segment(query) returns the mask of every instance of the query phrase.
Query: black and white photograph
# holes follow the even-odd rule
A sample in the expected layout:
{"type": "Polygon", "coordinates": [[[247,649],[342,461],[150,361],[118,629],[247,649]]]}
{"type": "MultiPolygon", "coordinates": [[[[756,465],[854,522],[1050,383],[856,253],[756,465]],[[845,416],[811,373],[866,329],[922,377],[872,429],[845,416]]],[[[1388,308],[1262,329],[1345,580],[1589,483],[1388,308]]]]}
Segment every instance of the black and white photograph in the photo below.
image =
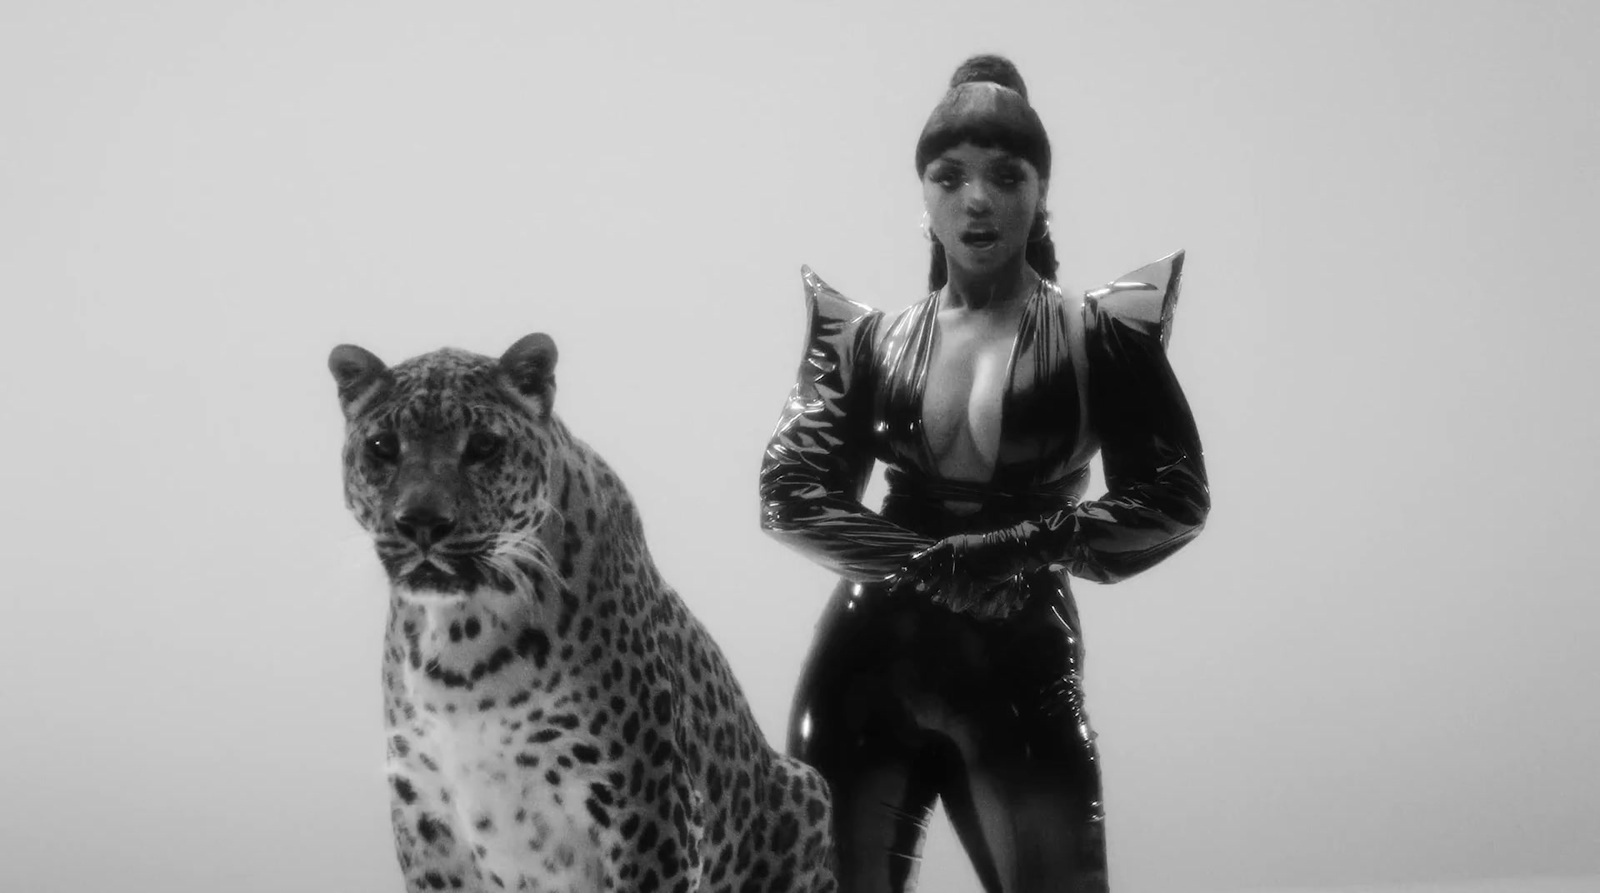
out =
{"type": "Polygon", "coordinates": [[[28,893],[756,893],[1586,893],[1600,889],[1600,294],[1589,266],[1600,237],[1600,7],[1586,0],[991,0],[706,2],[19,0],[0,9],[0,500],[6,514],[0,664],[0,888],[28,893]]]}

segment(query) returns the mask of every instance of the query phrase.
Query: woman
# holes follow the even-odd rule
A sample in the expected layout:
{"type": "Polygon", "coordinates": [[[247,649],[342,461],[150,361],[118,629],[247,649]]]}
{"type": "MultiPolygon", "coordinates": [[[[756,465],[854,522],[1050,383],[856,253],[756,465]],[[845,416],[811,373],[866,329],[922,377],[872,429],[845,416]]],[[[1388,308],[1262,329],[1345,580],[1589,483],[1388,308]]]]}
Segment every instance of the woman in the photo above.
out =
{"type": "Polygon", "coordinates": [[[1016,69],[1002,57],[980,56],[963,63],[925,126],[915,153],[933,246],[929,296],[892,318],[846,299],[805,270],[812,320],[799,378],[765,456],[760,482],[764,529],[844,577],[820,621],[794,704],[788,749],[824,773],[834,791],[841,889],[849,893],[911,889],[932,804],[940,798],[987,891],[1102,891],[1107,889],[1100,781],[1094,737],[1082,708],[1079,620],[1067,574],[1108,583],[1152,567],[1199,533],[1210,506],[1201,445],[1186,401],[1164,354],[1183,258],[1177,254],[1080,298],[1060,291],[1046,213],[1050,144],[1016,69]],[[885,462],[890,494],[877,514],[858,501],[874,460],[885,462]],[[1109,491],[1102,499],[1081,502],[1094,453],[1100,451],[1109,491]]]}

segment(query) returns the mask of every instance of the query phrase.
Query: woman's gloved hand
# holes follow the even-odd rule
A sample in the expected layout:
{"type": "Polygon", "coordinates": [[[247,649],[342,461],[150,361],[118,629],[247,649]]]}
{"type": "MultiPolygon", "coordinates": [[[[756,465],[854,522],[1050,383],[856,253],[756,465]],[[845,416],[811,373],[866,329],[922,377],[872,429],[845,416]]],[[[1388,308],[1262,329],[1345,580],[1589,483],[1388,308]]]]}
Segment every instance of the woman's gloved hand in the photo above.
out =
{"type": "Polygon", "coordinates": [[[896,593],[911,591],[929,594],[933,601],[954,611],[982,618],[1002,618],[1020,608],[1027,594],[1022,578],[1047,564],[1035,556],[1037,540],[1043,529],[1030,521],[1015,526],[981,534],[962,534],[950,536],[915,554],[894,580],[892,591],[896,593]]]}

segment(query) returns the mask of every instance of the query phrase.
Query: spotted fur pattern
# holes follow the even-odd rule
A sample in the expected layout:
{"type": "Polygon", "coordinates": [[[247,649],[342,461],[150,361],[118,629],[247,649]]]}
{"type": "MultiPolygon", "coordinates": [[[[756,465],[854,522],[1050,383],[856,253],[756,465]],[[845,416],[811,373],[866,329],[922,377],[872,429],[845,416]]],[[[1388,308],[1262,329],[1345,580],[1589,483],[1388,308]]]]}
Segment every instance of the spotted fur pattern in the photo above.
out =
{"type": "Polygon", "coordinates": [[[392,584],[383,665],[388,765],[397,853],[408,891],[834,891],[828,791],[816,771],[769,748],[721,651],[653,565],[634,504],[613,470],[553,414],[555,348],[547,336],[525,338],[498,360],[448,348],[389,367],[359,347],[337,347],[330,359],[348,424],[343,456],[346,504],[373,540],[392,584]]]}

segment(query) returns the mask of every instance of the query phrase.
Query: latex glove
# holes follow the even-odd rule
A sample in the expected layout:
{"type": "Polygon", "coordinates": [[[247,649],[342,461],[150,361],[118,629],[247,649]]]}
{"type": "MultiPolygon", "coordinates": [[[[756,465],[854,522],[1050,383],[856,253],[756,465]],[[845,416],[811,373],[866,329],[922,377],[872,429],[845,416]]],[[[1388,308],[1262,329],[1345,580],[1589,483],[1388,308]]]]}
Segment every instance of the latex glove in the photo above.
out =
{"type": "Polygon", "coordinates": [[[1033,558],[1030,539],[1038,525],[1025,524],[983,534],[961,534],[948,537],[915,554],[896,578],[893,591],[931,593],[933,601],[954,611],[982,618],[1003,618],[1021,607],[1027,593],[1021,578],[1044,564],[1033,558]]]}

